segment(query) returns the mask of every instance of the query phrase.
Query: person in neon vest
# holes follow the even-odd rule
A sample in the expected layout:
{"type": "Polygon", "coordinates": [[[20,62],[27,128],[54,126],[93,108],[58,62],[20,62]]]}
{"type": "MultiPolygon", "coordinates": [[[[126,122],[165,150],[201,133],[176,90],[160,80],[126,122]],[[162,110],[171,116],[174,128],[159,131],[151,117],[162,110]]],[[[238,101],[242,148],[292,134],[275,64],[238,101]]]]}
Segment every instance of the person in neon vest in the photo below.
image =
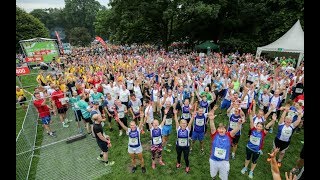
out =
{"type": "Polygon", "coordinates": [[[229,158],[232,141],[236,133],[240,130],[241,126],[245,121],[245,119],[242,119],[238,121],[237,125],[232,131],[228,132],[226,126],[221,123],[219,125],[218,129],[216,129],[214,121],[215,116],[213,112],[208,114],[209,119],[210,123],[211,133],[211,141],[212,139],[211,148],[211,154],[209,159],[210,167],[210,174],[213,180],[219,171],[219,176],[221,180],[227,180],[228,178],[228,174],[230,169],[229,158]]]}

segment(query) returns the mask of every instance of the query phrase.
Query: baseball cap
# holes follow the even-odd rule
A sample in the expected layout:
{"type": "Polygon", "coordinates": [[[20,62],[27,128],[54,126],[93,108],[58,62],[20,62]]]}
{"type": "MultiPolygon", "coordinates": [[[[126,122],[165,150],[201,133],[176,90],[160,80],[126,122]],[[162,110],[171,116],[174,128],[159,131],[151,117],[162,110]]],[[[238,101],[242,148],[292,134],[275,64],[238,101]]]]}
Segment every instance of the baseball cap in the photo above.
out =
{"type": "Polygon", "coordinates": [[[99,105],[99,102],[97,101],[93,101],[93,105],[99,105]]]}

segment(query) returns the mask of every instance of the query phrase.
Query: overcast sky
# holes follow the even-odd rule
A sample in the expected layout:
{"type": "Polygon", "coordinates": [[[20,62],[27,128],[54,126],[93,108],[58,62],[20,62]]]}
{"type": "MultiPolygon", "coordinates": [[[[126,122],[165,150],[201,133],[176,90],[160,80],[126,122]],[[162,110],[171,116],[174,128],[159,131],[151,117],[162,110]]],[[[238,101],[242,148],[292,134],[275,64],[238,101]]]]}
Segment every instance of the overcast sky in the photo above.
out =
{"type": "MultiPolygon", "coordinates": [[[[16,2],[17,6],[23,9],[28,12],[30,12],[34,9],[38,9],[53,8],[63,8],[65,3],[64,4],[64,0],[16,0],[16,2]]],[[[109,0],[97,0],[101,5],[108,6],[109,0]]]]}

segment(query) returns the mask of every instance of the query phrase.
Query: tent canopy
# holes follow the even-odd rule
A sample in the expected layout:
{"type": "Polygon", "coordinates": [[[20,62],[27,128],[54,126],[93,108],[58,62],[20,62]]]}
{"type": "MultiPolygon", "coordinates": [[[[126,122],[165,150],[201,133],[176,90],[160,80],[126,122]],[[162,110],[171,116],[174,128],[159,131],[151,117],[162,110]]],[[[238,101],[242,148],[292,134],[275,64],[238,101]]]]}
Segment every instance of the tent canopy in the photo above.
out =
{"type": "Polygon", "coordinates": [[[195,46],[196,49],[218,49],[219,47],[217,44],[213,43],[208,40],[200,44],[195,46]]]}
{"type": "Polygon", "coordinates": [[[270,44],[262,47],[258,47],[257,50],[256,56],[259,57],[262,51],[273,52],[281,52],[294,53],[298,53],[299,57],[297,65],[299,65],[304,55],[304,33],[301,26],[300,21],[299,19],[291,28],[289,31],[288,31],[282,36],[277,40],[270,44]]]}
{"type": "Polygon", "coordinates": [[[24,42],[37,41],[51,41],[49,40],[54,41],[58,40],[56,39],[42,38],[32,38],[34,39],[21,40],[18,42],[24,42]]]}

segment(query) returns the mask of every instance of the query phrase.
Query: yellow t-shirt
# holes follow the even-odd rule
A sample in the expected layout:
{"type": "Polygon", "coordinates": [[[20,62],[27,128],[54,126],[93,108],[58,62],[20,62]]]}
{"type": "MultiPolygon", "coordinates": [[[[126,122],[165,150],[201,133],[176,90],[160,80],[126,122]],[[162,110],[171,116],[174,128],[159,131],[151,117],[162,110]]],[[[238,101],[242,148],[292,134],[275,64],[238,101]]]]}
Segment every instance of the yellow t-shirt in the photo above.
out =
{"type": "Polygon", "coordinates": [[[16,97],[19,98],[20,96],[24,96],[25,97],[23,89],[20,89],[20,91],[16,91],[16,97]]]}
{"type": "Polygon", "coordinates": [[[66,92],[67,90],[67,86],[65,84],[61,84],[60,87],[61,91],[66,92]]]}
{"type": "Polygon", "coordinates": [[[47,75],[46,78],[47,82],[52,81],[51,75],[47,75]]]}
{"type": "Polygon", "coordinates": [[[41,81],[40,80],[44,83],[46,84],[47,82],[45,78],[41,75],[39,74],[36,78],[37,81],[41,81]]]}

